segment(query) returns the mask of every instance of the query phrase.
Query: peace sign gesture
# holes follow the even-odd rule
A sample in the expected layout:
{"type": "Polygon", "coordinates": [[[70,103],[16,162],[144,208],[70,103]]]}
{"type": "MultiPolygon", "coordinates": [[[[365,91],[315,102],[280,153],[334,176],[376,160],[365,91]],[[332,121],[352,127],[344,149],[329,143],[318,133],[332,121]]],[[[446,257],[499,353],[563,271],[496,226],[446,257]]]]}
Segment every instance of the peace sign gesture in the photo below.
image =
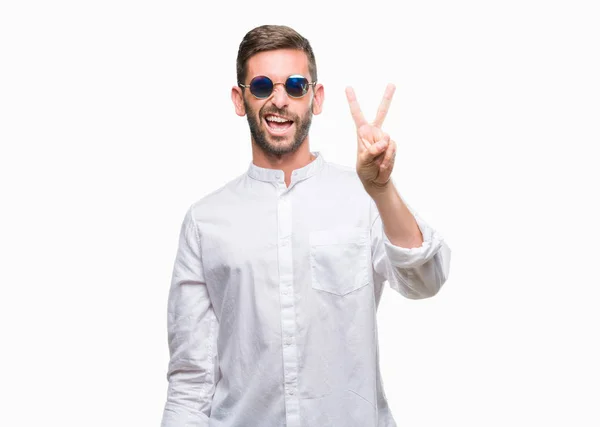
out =
{"type": "Polygon", "coordinates": [[[361,110],[352,87],[346,87],[346,94],[357,131],[357,138],[358,148],[356,170],[361,181],[367,191],[385,187],[390,179],[394,163],[396,148],[396,143],[390,139],[389,135],[382,131],[381,127],[386,116],[396,87],[390,83],[386,88],[383,98],[379,106],[376,117],[372,124],[368,123],[361,110]]]}

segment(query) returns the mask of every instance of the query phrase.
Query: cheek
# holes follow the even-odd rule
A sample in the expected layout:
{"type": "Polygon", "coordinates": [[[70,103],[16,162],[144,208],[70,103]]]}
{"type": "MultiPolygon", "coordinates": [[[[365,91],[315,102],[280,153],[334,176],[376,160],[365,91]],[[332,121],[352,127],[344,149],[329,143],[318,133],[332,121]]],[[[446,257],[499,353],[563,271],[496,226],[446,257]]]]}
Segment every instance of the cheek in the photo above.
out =
{"type": "Polygon", "coordinates": [[[253,116],[258,116],[257,111],[259,111],[259,109],[254,106],[245,98],[244,97],[243,101],[246,114],[253,116]]]}
{"type": "Polygon", "coordinates": [[[312,113],[312,111],[313,105],[312,100],[304,110],[302,115],[300,116],[303,121],[307,120],[310,116],[312,113]]]}
{"type": "Polygon", "coordinates": [[[251,109],[252,113],[256,119],[258,121],[262,121],[261,118],[263,114],[263,111],[264,105],[260,106],[261,105],[257,106],[254,106],[256,107],[251,109]]]}

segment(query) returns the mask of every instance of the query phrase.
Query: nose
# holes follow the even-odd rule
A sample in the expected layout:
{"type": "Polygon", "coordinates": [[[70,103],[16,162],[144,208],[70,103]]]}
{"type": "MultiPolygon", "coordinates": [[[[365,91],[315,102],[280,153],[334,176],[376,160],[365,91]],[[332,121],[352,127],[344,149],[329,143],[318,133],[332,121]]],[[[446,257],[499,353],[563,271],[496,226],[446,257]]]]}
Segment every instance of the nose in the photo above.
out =
{"type": "Polygon", "coordinates": [[[274,85],[272,97],[272,102],[277,108],[282,109],[289,104],[289,98],[283,83],[278,83],[274,85]]]}

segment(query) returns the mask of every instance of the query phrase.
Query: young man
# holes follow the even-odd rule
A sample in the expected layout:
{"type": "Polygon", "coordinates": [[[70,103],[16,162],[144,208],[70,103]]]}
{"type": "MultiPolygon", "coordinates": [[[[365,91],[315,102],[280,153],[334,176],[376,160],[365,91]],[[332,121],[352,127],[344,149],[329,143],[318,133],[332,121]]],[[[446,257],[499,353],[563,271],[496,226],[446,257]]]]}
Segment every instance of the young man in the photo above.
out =
{"type": "Polygon", "coordinates": [[[346,93],[357,128],[357,169],[327,163],[320,153],[309,150],[309,132],[312,116],[321,112],[324,98],[324,86],[318,83],[315,59],[309,42],[290,27],[267,25],[250,30],[240,44],[237,61],[238,84],[231,91],[236,114],[247,117],[251,132],[253,158],[247,172],[192,205],[184,218],[173,274],[168,306],[170,360],[168,372],[169,386],[162,427],[207,426],[232,427],[385,427],[396,426],[387,403],[380,376],[376,316],[384,282],[408,298],[425,298],[435,295],[448,277],[450,250],[439,235],[404,204],[390,179],[396,145],[381,129],[394,89],[389,85],[373,125],[366,122],[350,87],[346,93]]]}

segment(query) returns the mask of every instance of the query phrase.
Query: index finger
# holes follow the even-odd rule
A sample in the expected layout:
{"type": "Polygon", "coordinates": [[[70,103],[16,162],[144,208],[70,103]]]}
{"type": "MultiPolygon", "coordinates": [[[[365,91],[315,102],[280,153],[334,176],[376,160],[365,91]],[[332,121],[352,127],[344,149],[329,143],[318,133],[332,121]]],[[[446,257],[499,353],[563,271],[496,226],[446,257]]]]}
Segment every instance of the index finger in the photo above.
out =
{"type": "Polygon", "coordinates": [[[352,87],[346,87],[346,94],[350,108],[351,113],[357,128],[359,128],[363,125],[368,123],[365,118],[361,110],[357,100],[356,96],[352,87]]]}
{"type": "Polygon", "coordinates": [[[391,101],[395,91],[395,84],[389,83],[386,88],[383,98],[378,109],[376,117],[373,125],[380,129],[386,116],[388,112],[391,101]]]}

